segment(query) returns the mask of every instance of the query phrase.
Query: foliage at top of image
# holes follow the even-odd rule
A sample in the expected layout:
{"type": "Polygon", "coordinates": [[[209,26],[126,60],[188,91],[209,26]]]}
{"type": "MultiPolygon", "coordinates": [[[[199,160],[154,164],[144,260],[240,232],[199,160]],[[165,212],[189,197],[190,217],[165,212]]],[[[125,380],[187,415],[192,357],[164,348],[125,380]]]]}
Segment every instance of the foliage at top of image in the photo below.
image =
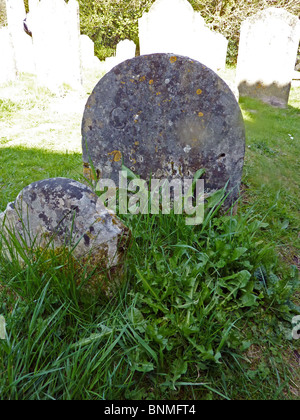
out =
{"type": "MultiPolygon", "coordinates": [[[[87,35],[95,42],[95,47],[96,53],[101,60],[112,54],[118,42],[124,39],[128,39],[133,40],[139,47],[138,26],[138,20],[144,13],[150,9],[155,0],[79,0],[80,8],[81,28],[81,32],[87,35]]],[[[216,0],[209,2],[205,0],[189,0],[195,11],[199,11],[210,27],[214,30],[223,34],[229,41],[229,55],[228,59],[230,63],[235,63],[237,57],[241,23],[248,17],[268,7],[278,7],[283,8],[296,15],[300,15],[300,0],[216,0]]]]}
{"type": "MultiPolygon", "coordinates": [[[[80,7],[80,12],[81,30],[82,34],[88,35],[94,42],[96,55],[102,60],[114,54],[116,46],[118,42],[125,39],[129,39],[135,42],[139,51],[138,19],[142,17],[144,13],[148,11],[152,5],[157,0],[78,0],[80,7]]],[[[268,7],[274,7],[283,8],[295,15],[300,15],[300,0],[214,0],[210,2],[206,0],[189,0],[195,11],[199,11],[211,29],[223,34],[229,40],[228,61],[229,64],[235,64],[237,58],[241,23],[248,17],[268,7]]],[[[0,27],[4,20],[4,16],[3,9],[5,0],[0,0],[0,27]]],[[[25,8],[29,11],[28,0],[24,0],[25,8]]]]}

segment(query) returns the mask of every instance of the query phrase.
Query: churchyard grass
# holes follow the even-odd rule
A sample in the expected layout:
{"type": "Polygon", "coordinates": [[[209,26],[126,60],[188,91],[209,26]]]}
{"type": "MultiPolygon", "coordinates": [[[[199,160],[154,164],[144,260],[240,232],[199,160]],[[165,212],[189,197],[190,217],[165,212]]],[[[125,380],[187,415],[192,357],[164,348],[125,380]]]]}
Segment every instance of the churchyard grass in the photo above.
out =
{"type": "MultiPolygon", "coordinates": [[[[186,226],[184,216],[122,216],[125,223],[132,228],[134,240],[128,256],[126,282],[112,302],[102,296],[94,298],[87,296],[77,284],[83,285],[87,279],[85,270],[78,274],[68,250],[58,255],[43,253],[32,258],[27,266],[21,266],[15,257],[11,263],[2,256],[0,260],[0,313],[6,320],[6,340],[0,340],[0,399],[300,399],[299,343],[291,338],[292,322],[299,304],[299,217],[300,87],[292,89],[290,108],[279,111],[250,99],[240,100],[248,134],[242,197],[237,215],[215,216],[213,202],[207,212],[204,224],[198,227],[186,226]]],[[[27,184],[50,177],[63,176],[82,181],[82,163],[80,151],[80,131],[81,115],[79,109],[60,114],[51,105],[59,105],[56,97],[47,92],[32,91],[32,80],[24,77],[20,82],[18,95],[11,99],[0,96],[1,133],[0,142],[0,211],[4,209],[27,184]]],[[[74,94],[67,88],[62,103],[74,94]]]]}

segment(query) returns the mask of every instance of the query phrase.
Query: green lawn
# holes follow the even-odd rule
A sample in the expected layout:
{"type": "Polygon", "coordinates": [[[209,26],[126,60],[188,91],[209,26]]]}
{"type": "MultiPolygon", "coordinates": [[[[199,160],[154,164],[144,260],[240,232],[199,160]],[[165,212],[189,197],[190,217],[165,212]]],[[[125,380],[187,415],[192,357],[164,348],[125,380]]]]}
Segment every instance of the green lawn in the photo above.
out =
{"type": "MultiPolygon", "coordinates": [[[[103,297],[87,297],[75,284],[85,281],[73,271],[72,260],[64,256],[40,256],[25,267],[0,255],[0,312],[7,321],[7,339],[0,341],[0,399],[269,399],[300,399],[299,343],[291,337],[292,319],[299,311],[299,230],[300,188],[299,165],[300,139],[300,87],[292,89],[289,109],[277,110],[250,99],[241,100],[247,135],[247,148],[241,200],[237,215],[219,216],[212,201],[207,209],[204,224],[198,227],[187,227],[182,216],[123,216],[124,222],[132,228],[134,242],[128,253],[124,286],[111,302],[103,297]]],[[[65,97],[59,101],[48,92],[35,87],[31,78],[23,76],[16,89],[11,84],[0,90],[0,211],[13,200],[21,189],[32,182],[50,177],[61,176],[82,180],[82,164],[80,152],[81,108],[72,108],[74,93],[65,88],[65,97]],[[55,112],[58,105],[63,112],[55,112]]],[[[78,99],[82,107],[97,77],[93,76],[78,99]]]]}

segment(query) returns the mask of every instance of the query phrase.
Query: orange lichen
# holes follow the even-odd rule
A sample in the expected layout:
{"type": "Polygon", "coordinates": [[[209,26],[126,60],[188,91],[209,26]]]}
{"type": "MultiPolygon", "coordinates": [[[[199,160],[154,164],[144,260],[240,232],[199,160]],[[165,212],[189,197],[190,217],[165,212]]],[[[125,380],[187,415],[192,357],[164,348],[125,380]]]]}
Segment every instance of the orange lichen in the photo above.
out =
{"type": "Polygon", "coordinates": [[[199,117],[203,117],[205,115],[201,112],[199,112],[198,115],[199,117]]]}
{"type": "Polygon", "coordinates": [[[170,61],[172,64],[176,62],[177,61],[177,57],[176,56],[172,56],[170,59],[170,61]]]}
{"type": "Polygon", "coordinates": [[[202,90],[200,89],[197,90],[197,95],[201,95],[202,94],[202,90]]]}
{"type": "Polygon", "coordinates": [[[151,79],[150,81],[149,81],[150,86],[151,85],[155,82],[151,79]]]}
{"type": "Polygon", "coordinates": [[[117,151],[114,151],[110,153],[108,153],[108,155],[112,155],[113,156],[113,160],[111,161],[117,162],[121,161],[122,157],[122,153],[121,152],[116,150],[117,151]]]}

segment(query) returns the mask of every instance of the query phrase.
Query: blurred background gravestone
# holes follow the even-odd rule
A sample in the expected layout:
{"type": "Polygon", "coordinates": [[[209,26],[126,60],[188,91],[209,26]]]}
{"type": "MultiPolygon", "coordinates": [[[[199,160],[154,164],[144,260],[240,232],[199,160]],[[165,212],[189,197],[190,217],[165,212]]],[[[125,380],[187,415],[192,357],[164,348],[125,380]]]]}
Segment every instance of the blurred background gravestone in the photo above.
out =
{"type": "Polygon", "coordinates": [[[86,35],[80,35],[80,44],[81,62],[82,68],[87,69],[92,69],[99,68],[101,64],[100,60],[95,56],[94,47],[94,42],[86,35]]]}
{"type": "Polygon", "coordinates": [[[0,61],[0,84],[15,80],[17,75],[17,71],[16,66],[14,50],[12,42],[12,39],[7,26],[6,1],[7,0],[0,0],[0,52],[1,56],[0,61]]]}
{"type": "Polygon", "coordinates": [[[30,14],[37,76],[40,83],[51,90],[56,91],[62,84],[66,84],[76,89],[80,88],[82,84],[81,69],[80,44],[80,31],[79,6],[77,0],[71,0],[67,3],[63,0],[30,0],[29,3],[30,14]]]}
{"type": "Polygon", "coordinates": [[[9,31],[7,27],[2,27],[0,30],[0,52],[1,56],[0,65],[0,84],[16,80],[17,72],[15,58],[13,46],[11,38],[9,31]]]}
{"type": "Polygon", "coordinates": [[[205,180],[205,188],[208,193],[221,189],[229,182],[229,189],[232,193],[228,203],[232,202],[238,197],[244,161],[245,147],[245,128],[240,108],[233,94],[225,82],[210,69],[198,62],[185,57],[168,54],[154,54],[138,57],[124,62],[113,69],[101,79],[95,88],[86,105],[82,126],[82,137],[83,159],[86,174],[91,173],[91,162],[101,178],[111,179],[118,184],[122,163],[143,179],[149,181],[151,174],[153,179],[192,179],[199,169],[206,169],[205,180]]]}
{"type": "Polygon", "coordinates": [[[152,6],[149,13],[145,13],[139,21],[139,29],[140,49],[141,55],[145,54],[164,53],[172,53],[190,57],[199,61],[216,71],[225,68],[228,44],[227,39],[222,35],[211,31],[206,25],[204,20],[199,12],[195,12],[188,0],[157,0],[152,6]]]}
{"type": "Polygon", "coordinates": [[[6,7],[8,30],[12,41],[14,52],[17,72],[35,73],[35,68],[33,54],[33,48],[32,39],[24,31],[23,21],[26,17],[26,13],[24,4],[24,0],[6,0],[6,7]]]}
{"type": "Polygon", "coordinates": [[[300,26],[298,17],[291,14],[283,9],[273,8],[269,8],[250,17],[242,23],[237,69],[237,83],[239,88],[240,96],[247,96],[257,98],[267,103],[276,107],[286,107],[288,103],[292,80],[293,78],[300,37],[300,26]]]}
{"type": "Polygon", "coordinates": [[[126,60],[134,58],[136,54],[136,44],[132,41],[128,40],[124,40],[119,42],[116,48],[116,56],[107,58],[105,61],[105,71],[108,72],[114,67],[126,60]]]}

